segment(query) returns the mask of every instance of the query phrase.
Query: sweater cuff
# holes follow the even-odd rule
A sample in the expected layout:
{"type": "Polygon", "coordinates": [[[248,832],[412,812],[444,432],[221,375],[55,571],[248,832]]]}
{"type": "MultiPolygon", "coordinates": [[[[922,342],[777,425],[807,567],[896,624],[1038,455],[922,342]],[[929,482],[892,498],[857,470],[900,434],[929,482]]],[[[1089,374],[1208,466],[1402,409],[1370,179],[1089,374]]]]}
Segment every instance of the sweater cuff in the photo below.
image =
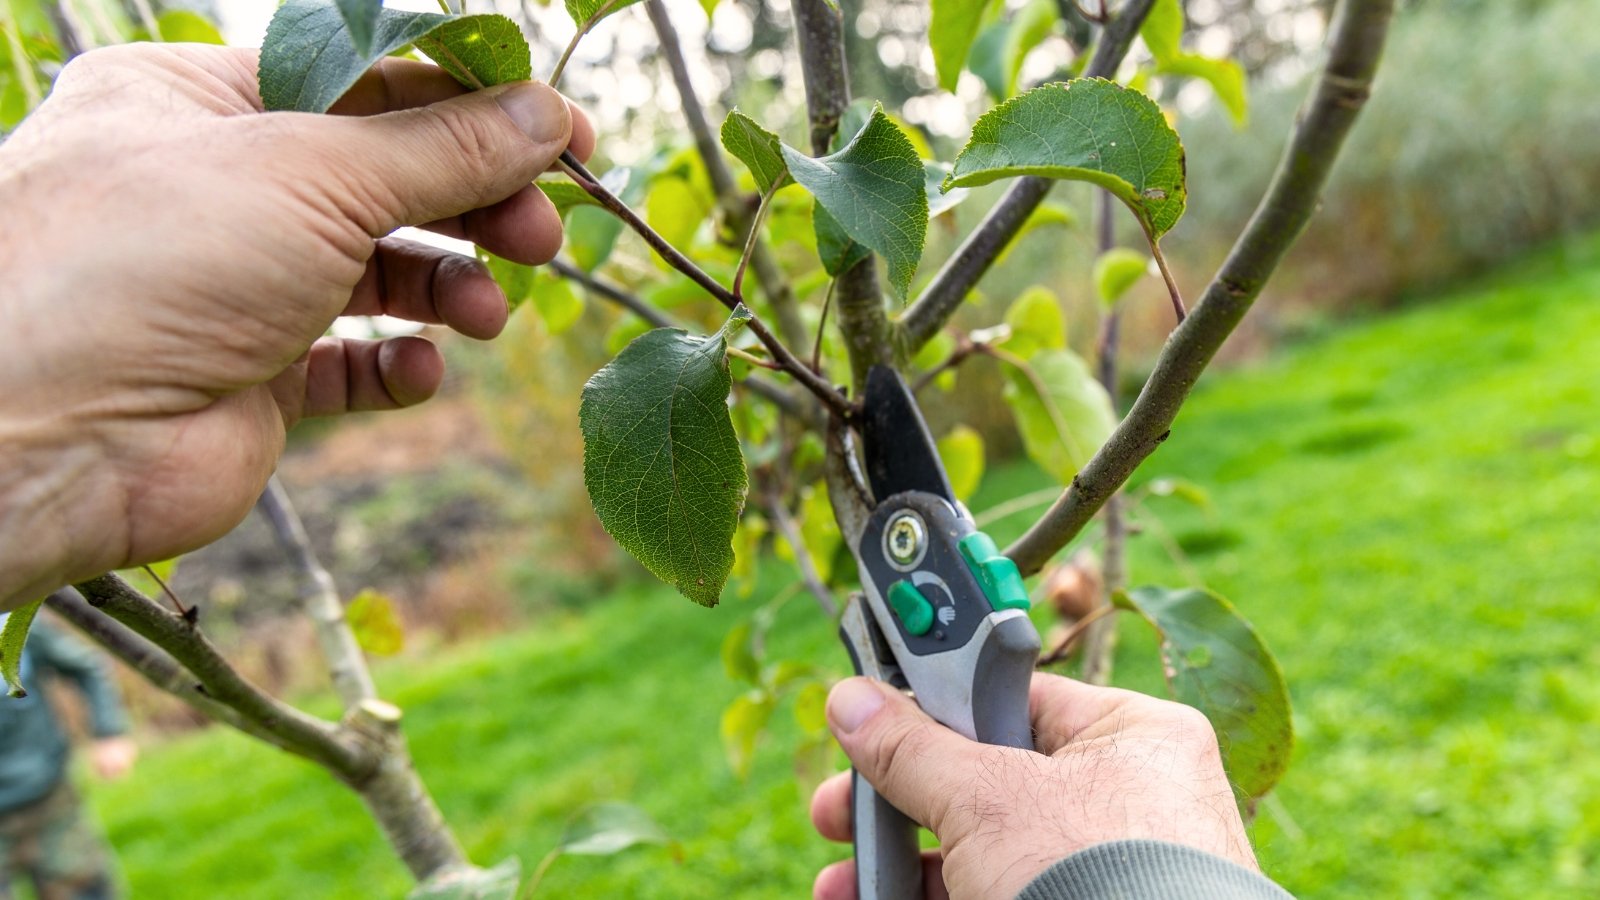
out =
{"type": "Polygon", "coordinates": [[[1155,840],[1122,840],[1098,844],[1069,856],[1042,873],[1017,895],[1017,900],[1117,900],[1124,897],[1145,900],[1293,900],[1292,895],[1262,875],[1220,857],[1187,846],[1155,840]]]}

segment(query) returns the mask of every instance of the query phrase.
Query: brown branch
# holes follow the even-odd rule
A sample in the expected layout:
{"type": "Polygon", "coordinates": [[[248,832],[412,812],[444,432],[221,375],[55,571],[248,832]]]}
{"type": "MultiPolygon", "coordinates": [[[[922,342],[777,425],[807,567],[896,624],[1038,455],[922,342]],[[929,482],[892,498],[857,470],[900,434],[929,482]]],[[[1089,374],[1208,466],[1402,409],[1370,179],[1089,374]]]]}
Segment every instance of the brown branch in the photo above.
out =
{"type": "Polygon", "coordinates": [[[204,691],[196,678],[166,652],[113,619],[90,606],[75,590],[64,588],[51,594],[45,603],[48,607],[133,670],[153,686],[193,707],[212,720],[221,722],[284,750],[294,751],[278,736],[239,715],[235,710],[215,700],[204,691]]]}
{"type": "Polygon", "coordinates": [[[279,478],[273,474],[257,503],[257,509],[268,522],[282,550],[294,566],[301,584],[299,602],[302,611],[311,622],[336,692],[347,711],[378,694],[364,655],[348,623],[342,598],[331,574],[318,559],[302,522],[279,478]]]}
{"type": "Polygon", "coordinates": [[[319,764],[353,786],[372,774],[376,761],[372,754],[335,725],[305,713],[272,697],[238,673],[197,628],[144,596],[112,573],[80,583],[76,587],[90,606],[106,614],[167,653],[196,677],[201,692],[276,737],[275,744],[319,764]]]}
{"type": "MultiPolygon", "coordinates": [[[[630,208],[602,185],[570,151],[565,151],[559,160],[571,178],[606,209],[614,214],[638,234],[672,267],[687,276],[731,311],[740,308],[740,300],[691,261],[646,223],[630,208]]],[[[760,318],[752,314],[746,323],[752,333],[764,344],[783,370],[821,400],[835,413],[848,419],[853,418],[854,410],[850,402],[830,384],[793,355],[771,332],[760,318]]]]}
{"type": "Polygon", "coordinates": [[[1264,285],[1317,208],[1321,190],[1348,133],[1369,94],[1393,12],[1393,0],[1345,0],[1332,34],[1328,61],[1311,94],[1273,180],[1251,220],[1189,317],[1173,331],[1138,399],[1115,431],[1041,520],[1006,551],[1024,573],[1032,573],[1078,533],[1109,498],[1166,437],[1178,411],[1199,376],[1257,298],[1264,285]]]}
{"type": "MultiPolygon", "coordinates": [[[[1020,177],[933,278],[897,322],[898,339],[905,352],[913,353],[934,336],[944,325],[1017,234],[1054,185],[1053,179],[1034,176],[1020,177]]],[[[1113,77],[1156,0],[1128,0],[1121,11],[1103,28],[1093,56],[1085,72],[1086,77],[1113,77]]]]}

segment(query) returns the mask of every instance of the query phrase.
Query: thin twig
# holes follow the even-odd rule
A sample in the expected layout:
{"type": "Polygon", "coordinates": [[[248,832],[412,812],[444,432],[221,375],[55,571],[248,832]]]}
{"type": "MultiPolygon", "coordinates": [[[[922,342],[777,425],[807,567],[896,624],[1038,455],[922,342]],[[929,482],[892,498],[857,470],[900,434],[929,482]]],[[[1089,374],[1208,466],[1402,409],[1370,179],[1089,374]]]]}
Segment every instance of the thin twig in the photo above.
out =
{"type": "Polygon", "coordinates": [[[268,522],[280,547],[293,565],[301,582],[300,608],[311,622],[331,680],[345,708],[352,709],[365,700],[377,698],[377,691],[364,654],[347,621],[343,601],[331,574],[317,557],[301,518],[277,475],[273,475],[257,502],[257,509],[268,522]]]}
{"type": "MultiPolygon", "coordinates": [[[[943,328],[973,288],[1013,240],[1053,186],[1053,180],[1035,175],[1019,178],[931,280],[898,321],[899,340],[907,352],[914,353],[943,328]]],[[[1113,77],[1156,0],[1128,0],[1119,13],[1103,28],[1093,56],[1085,72],[1085,77],[1113,77]]]]}
{"type": "Polygon", "coordinates": [[[1178,287],[1160,248],[1159,241],[1151,239],[1148,244],[1149,248],[1167,287],[1177,322],[1181,324],[1186,317],[1187,312],[1178,287]]]}
{"type": "Polygon", "coordinates": [[[1317,208],[1320,193],[1342,145],[1370,91],[1393,13],[1393,0],[1346,0],[1333,30],[1328,61],[1311,94],[1273,180],[1251,220],[1188,318],[1172,332],[1141,394],[1117,428],[1043,518],[1006,551],[1024,573],[1032,573],[1083,528],[1106,501],[1165,438],[1189,391],[1261,292],[1263,286],[1317,208]]]}
{"type": "Polygon", "coordinates": [[[838,280],[830,279],[820,314],[813,345],[811,357],[811,366],[813,370],[821,372],[821,356],[827,322],[838,280]]]}
{"type": "Polygon", "coordinates": [[[1040,657],[1036,664],[1038,669],[1061,661],[1069,656],[1076,642],[1097,622],[1117,611],[1116,607],[1106,604],[1098,606],[1073,625],[1053,649],[1040,657]]]}
{"type": "Polygon", "coordinates": [[[790,515],[776,491],[768,491],[765,498],[764,509],[781,536],[791,547],[805,586],[812,595],[825,615],[832,619],[838,615],[837,605],[831,593],[822,580],[800,530],[790,515]]]}
{"type": "Polygon", "coordinates": [[[377,761],[357,742],[336,725],[312,716],[271,697],[236,671],[199,630],[145,597],[113,573],[75,585],[88,603],[167,652],[195,676],[206,695],[236,711],[241,716],[275,735],[286,749],[316,762],[353,785],[372,775],[377,761]]]}
{"type": "MultiPolygon", "coordinates": [[[[559,159],[563,170],[592,197],[636,232],[672,267],[687,276],[730,310],[737,310],[741,305],[738,297],[718,283],[667,241],[622,201],[604,187],[570,151],[564,151],[559,159]]],[[[752,333],[765,345],[785,371],[825,403],[836,414],[850,420],[855,416],[853,405],[830,384],[799,360],[774,336],[761,319],[752,314],[746,323],[752,333]]]]}
{"type": "Polygon", "coordinates": [[[959,335],[954,349],[944,360],[920,376],[912,385],[912,394],[919,394],[935,381],[938,377],[946,371],[954,369],[977,352],[979,344],[966,335],[959,335]]]}
{"type": "Polygon", "coordinates": [[[196,617],[194,613],[182,603],[175,593],[160,575],[149,565],[142,565],[141,570],[155,582],[172,605],[179,616],[193,625],[196,617]]]}

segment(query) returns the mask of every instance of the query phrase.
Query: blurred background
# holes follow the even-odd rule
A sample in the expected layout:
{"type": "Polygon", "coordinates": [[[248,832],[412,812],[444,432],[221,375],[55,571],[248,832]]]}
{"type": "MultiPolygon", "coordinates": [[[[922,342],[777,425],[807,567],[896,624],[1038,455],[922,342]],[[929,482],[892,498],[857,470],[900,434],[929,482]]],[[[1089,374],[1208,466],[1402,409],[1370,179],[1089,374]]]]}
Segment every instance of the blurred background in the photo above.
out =
{"type": "MultiPolygon", "coordinates": [[[[1276,653],[1290,685],[1298,743],[1293,768],[1252,825],[1264,870],[1301,897],[1600,896],[1600,650],[1595,623],[1600,565],[1600,106],[1593,95],[1600,43],[1593,0],[1412,0],[1403,4],[1374,95],[1344,151],[1319,214],[1135,483],[1131,583],[1205,584],[1232,600],[1276,653]]],[[[609,858],[565,857],[549,869],[541,895],[805,897],[817,867],[848,852],[814,836],[804,810],[820,762],[798,757],[809,723],[783,706],[752,745],[724,744],[718,717],[747,688],[724,671],[723,638],[742,622],[766,626],[766,656],[847,674],[831,621],[790,598],[796,575],[780,543],[743,562],[717,610],[698,609],[643,572],[599,528],[583,491],[577,411],[580,385],[637,329],[590,301],[562,328],[523,308],[503,338],[487,346],[439,334],[452,368],[442,396],[412,411],[301,426],[280,471],[344,595],[375,591],[379,687],[403,708],[417,764],[475,861],[540,860],[584,803],[621,799],[645,809],[677,842],[609,858]]],[[[312,767],[218,728],[121,671],[146,757],[128,780],[87,787],[136,897],[360,897],[402,894],[409,881],[354,798],[312,767]]],[[[1157,86],[1187,149],[1190,209],[1163,244],[1187,296],[1197,296],[1261,195],[1316,66],[1331,4],[1325,0],[1189,0],[1187,47],[1237,61],[1248,78],[1248,115],[1240,119],[1199,82],[1157,86]]],[[[171,582],[242,669],[275,691],[333,711],[307,625],[293,612],[294,578],[264,523],[252,517],[225,540],[179,561],[171,582]]],[[[803,147],[804,103],[787,0],[667,3],[713,125],[735,105],[803,147]]],[[[682,166],[690,142],[650,24],[639,6],[610,17],[580,46],[561,87],[589,109],[603,139],[592,168],[682,166]]],[[[954,94],[937,88],[921,2],[846,0],[853,93],[881,101],[947,162],[993,99],[984,78],[967,72],[954,94]]],[[[991,325],[1024,289],[1048,287],[1067,319],[1071,344],[1087,352],[1095,332],[1093,197],[1082,186],[1059,186],[1044,217],[988,276],[956,324],[991,325]]],[[[1021,533],[1054,494],[1053,482],[1024,458],[996,373],[974,363],[929,414],[938,432],[965,423],[982,435],[987,466],[971,507],[1001,541],[1021,533]]],[[[1171,324],[1160,279],[1145,277],[1124,302],[1127,391],[1135,391],[1171,324]]],[[[151,3],[155,15],[193,9],[232,45],[259,46],[272,2],[151,3]]],[[[532,42],[535,73],[547,72],[574,30],[560,6],[501,2],[532,42]]],[[[109,1],[57,4],[91,46],[137,37],[140,10],[109,1]]],[[[1117,683],[1163,693],[1149,630],[1123,621],[1117,683]]],[[[920,278],[927,278],[1000,193],[994,187],[934,223],[920,278]]],[[[1074,57],[1072,30],[1054,19],[1015,69],[1023,86],[1049,77],[1074,57]]],[[[606,272],[642,290],[663,280],[645,247],[612,232],[606,272]]],[[[0,128],[14,127],[27,105],[15,74],[0,82],[0,128]]],[[[649,299],[712,322],[715,310],[665,283],[649,299]]],[[[813,325],[826,282],[807,275],[793,285],[813,325]]],[[[1059,627],[1050,603],[1034,612],[1043,630],[1059,627]]],[[[787,260],[810,251],[795,242],[776,249],[787,260]]],[[[1035,5],[1011,1],[1008,22],[1035,5]]],[[[1123,76],[1148,56],[1136,45],[1123,76]]]]}

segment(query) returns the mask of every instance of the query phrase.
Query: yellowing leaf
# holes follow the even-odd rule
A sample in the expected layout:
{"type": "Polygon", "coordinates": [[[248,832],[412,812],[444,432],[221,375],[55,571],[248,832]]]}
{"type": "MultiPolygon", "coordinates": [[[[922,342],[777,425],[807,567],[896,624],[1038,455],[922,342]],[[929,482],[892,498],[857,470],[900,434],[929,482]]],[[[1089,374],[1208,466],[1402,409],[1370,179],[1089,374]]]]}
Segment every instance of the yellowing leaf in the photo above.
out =
{"type": "MultiPolygon", "coordinates": [[[[646,201],[645,219],[647,223],[672,245],[680,249],[688,248],[710,209],[705,194],[692,189],[685,180],[675,177],[662,177],[652,182],[646,201]]],[[[653,256],[663,268],[671,268],[658,256],[653,256]]]]}
{"type": "Polygon", "coordinates": [[[584,308],[584,302],[572,288],[571,284],[565,280],[558,278],[541,278],[532,298],[535,306],[551,335],[561,334],[569,329],[581,318],[584,308]]]}
{"type": "Polygon", "coordinates": [[[976,430],[966,425],[957,425],[945,436],[937,441],[937,446],[953,491],[958,499],[964,502],[970,499],[980,484],[985,467],[984,444],[982,437],[976,430]]]}
{"type": "Polygon", "coordinates": [[[0,613],[0,675],[8,689],[8,694],[12,699],[28,696],[21,679],[21,659],[31,625],[43,603],[43,599],[21,606],[7,613],[0,613]]]}
{"type": "Polygon", "coordinates": [[[1012,407],[1027,454],[1034,462],[1064,485],[1069,483],[1110,434],[1115,424],[1109,396],[1080,357],[1067,350],[1045,350],[1028,360],[1025,367],[1009,369],[1006,397],[1012,407]]]}
{"type": "Polygon", "coordinates": [[[359,645],[368,653],[380,656],[390,656],[400,652],[404,645],[404,632],[393,602],[388,596],[368,587],[355,595],[346,606],[346,619],[359,645]]]}
{"type": "Polygon", "coordinates": [[[1059,301],[1053,292],[1041,286],[1033,286],[1024,291],[1008,308],[1003,321],[1011,328],[1011,338],[1006,348],[1026,360],[1041,350],[1063,350],[1067,346],[1066,323],[1059,301]]]}
{"type": "Polygon", "coordinates": [[[1207,82],[1232,119],[1236,127],[1243,127],[1248,119],[1248,108],[1245,71],[1236,61],[1224,59],[1214,59],[1192,54],[1181,54],[1157,66],[1158,74],[1183,76],[1201,79],[1207,82]]]}
{"type": "Polygon", "coordinates": [[[1099,300],[1109,309],[1148,271],[1149,257],[1132,249],[1119,247],[1108,250],[1097,258],[1093,267],[1093,279],[1099,300]]]}
{"type": "Polygon", "coordinates": [[[770,694],[763,690],[754,690],[738,697],[726,707],[721,718],[720,733],[728,762],[736,777],[743,781],[748,775],[756,744],[765,729],[773,710],[773,700],[770,694]]]}
{"type": "Polygon", "coordinates": [[[1156,61],[1162,63],[1177,57],[1180,52],[1182,35],[1185,23],[1184,16],[1179,0],[1155,0],[1140,28],[1140,36],[1156,61]]]}

